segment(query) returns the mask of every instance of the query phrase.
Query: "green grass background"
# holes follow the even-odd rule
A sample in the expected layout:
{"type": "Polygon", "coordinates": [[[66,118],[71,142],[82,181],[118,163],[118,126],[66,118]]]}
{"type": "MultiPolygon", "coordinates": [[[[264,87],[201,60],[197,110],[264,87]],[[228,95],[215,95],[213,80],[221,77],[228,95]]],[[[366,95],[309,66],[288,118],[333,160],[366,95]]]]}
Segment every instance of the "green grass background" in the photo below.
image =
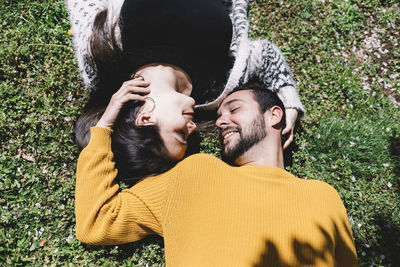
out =
{"type": "MultiPolygon", "coordinates": [[[[396,0],[343,0],[302,0],[292,1],[256,0],[250,5],[251,38],[268,38],[280,47],[291,67],[307,114],[298,128],[289,170],[299,177],[326,181],[337,189],[347,209],[354,234],[360,266],[395,266],[399,263],[400,239],[399,179],[400,175],[400,112],[395,103],[400,101],[400,51],[399,47],[400,25],[400,5],[396,0]]],[[[88,97],[82,86],[74,57],[66,9],[63,1],[22,1],[2,0],[0,6],[0,151],[0,224],[0,265],[18,266],[25,265],[37,266],[52,265],[156,266],[164,264],[162,239],[152,237],[138,243],[119,246],[94,247],[82,244],[75,239],[74,198],[75,169],[78,152],[71,137],[73,124],[88,97]]],[[[216,140],[208,136],[203,142],[203,151],[218,153],[216,140]]]]}

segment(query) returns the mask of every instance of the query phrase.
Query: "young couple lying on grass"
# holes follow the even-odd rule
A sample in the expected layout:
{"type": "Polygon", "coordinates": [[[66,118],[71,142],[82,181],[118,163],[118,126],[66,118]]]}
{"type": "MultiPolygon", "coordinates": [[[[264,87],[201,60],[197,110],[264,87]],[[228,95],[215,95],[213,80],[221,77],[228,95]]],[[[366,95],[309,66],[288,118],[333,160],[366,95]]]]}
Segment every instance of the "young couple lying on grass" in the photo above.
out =
{"type": "MultiPolygon", "coordinates": [[[[80,34],[76,35],[77,56],[84,74],[95,86],[87,106],[77,125],[77,141],[84,148],[78,160],[76,187],[76,200],[77,238],[83,242],[91,244],[119,244],[138,240],[149,234],[158,234],[164,237],[166,262],[170,266],[257,265],[302,265],[351,266],[358,264],[346,211],[334,189],[323,182],[301,180],[284,171],[282,133],[289,136],[286,146],[292,141],[294,123],[298,113],[304,111],[286,63],[277,48],[266,40],[248,41],[247,1],[235,1],[230,8],[233,26],[223,6],[217,1],[173,1],[173,8],[163,0],[155,11],[148,1],[127,1],[110,2],[108,9],[95,13],[88,57],[80,41],[80,34]],[[210,155],[196,154],[183,159],[190,144],[190,135],[197,129],[193,121],[195,102],[210,101],[216,96],[216,100],[198,107],[205,109],[218,109],[216,125],[219,129],[224,162],[210,155]],[[135,185],[120,192],[116,179],[117,175],[130,179],[135,185]],[[257,78],[261,84],[245,84],[251,78],[257,78]],[[110,88],[117,88],[122,80],[126,80],[115,94],[110,88]],[[168,13],[168,24],[162,23],[168,13]],[[150,19],[144,25],[142,17],[150,19]],[[116,16],[118,24],[112,23],[116,16]]],[[[74,21],[74,10],[82,3],[74,5],[69,1],[71,20],[74,21]]]]}
{"type": "MultiPolygon", "coordinates": [[[[96,127],[91,128],[91,137],[88,146],[82,151],[78,161],[76,184],[76,232],[78,240],[90,244],[120,244],[139,240],[150,234],[158,234],[164,237],[166,265],[174,266],[357,266],[357,259],[351,230],[345,209],[336,191],[329,185],[320,181],[299,179],[284,170],[282,145],[281,141],[285,115],[283,104],[275,94],[255,84],[248,84],[227,96],[218,109],[216,125],[219,130],[224,160],[232,166],[208,154],[195,154],[186,158],[171,169],[161,174],[142,179],[130,188],[120,191],[115,179],[117,175],[112,147],[113,121],[120,108],[127,99],[144,97],[135,94],[144,90],[139,86],[146,84],[140,79],[134,79],[130,88],[122,88],[113,99],[96,127]]],[[[188,129],[193,131],[190,115],[182,115],[188,122],[188,129]]]]}

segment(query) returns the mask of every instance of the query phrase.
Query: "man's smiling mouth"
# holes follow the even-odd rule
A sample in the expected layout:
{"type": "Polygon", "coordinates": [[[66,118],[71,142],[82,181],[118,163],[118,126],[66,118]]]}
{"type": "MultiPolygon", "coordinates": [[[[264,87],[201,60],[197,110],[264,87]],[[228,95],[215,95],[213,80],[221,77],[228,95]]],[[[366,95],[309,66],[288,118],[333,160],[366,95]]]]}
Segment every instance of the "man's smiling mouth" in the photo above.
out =
{"type": "Polygon", "coordinates": [[[229,131],[228,133],[224,133],[223,135],[223,139],[224,141],[228,139],[228,138],[238,132],[236,131],[229,131]]]}
{"type": "Polygon", "coordinates": [[[240,132],[240,128],[238,127],[230,126],[232,127],[228,127],[222,131],[221,135],[221,139],[224,143],[230,138],[234,135],[239,133],[240,132]]]}

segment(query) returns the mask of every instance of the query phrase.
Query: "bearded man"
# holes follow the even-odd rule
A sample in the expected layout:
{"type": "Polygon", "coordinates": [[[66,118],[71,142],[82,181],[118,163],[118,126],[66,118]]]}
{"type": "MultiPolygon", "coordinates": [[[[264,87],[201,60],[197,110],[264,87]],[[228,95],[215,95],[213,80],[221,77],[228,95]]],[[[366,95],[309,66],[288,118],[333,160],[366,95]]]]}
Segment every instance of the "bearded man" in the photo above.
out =
{"type": "Polygon", "coordinates": [[[164,237],[166,265],[173,266],[357,266],[357,258],[351,230],[345,209],[335,189],[321,181],[296,178],[284,169],[282,142],[282,130],[285,126],[285,113],[283,104],[275,94],[257,84],[247,84],[227,96],[219,107],[216,124],[220,131],[224,161],[237,166],[229,165],[211,155],[197,154],[190,156],[165,173],[144,179],[132,187],[119,192],[119,187],[114,181],[117,173],[114,166],[110,137],[111,132],[99,127],[92,128],[90,143],[81,153],[78,163],[76,197],[77,239],[90,244],[120,244],[138,240],[149,234],[158,234],[164,237]]]}

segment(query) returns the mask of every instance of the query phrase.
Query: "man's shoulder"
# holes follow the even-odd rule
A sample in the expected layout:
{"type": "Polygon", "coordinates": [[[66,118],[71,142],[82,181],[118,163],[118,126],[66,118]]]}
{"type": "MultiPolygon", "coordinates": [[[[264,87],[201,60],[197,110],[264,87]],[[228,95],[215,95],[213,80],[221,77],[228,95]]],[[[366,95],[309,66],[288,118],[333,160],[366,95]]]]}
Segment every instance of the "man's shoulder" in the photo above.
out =
{"type": "Polygon", "coordinates": [[[326,197],[332,199],[340,200],[340,197],[336,189],[331,185],[325,182],[320,180],[308,179],[298,179],[300,183],[302,183],[308,190],[317,195],[326,197]]]}
{"type": "Polygon", "coordinates": [[[202,153],[197,153],[199,154],[194,154],[186,158],[177,164],[173,169],[179,172],[188,171],[193,174],[199,173],[212,172],[216,172],[220,170],[226,170],[226,168],[232,168],[232,167],[213,155],[202,153]]]}
{"type": "Polygon", "coordinates": [[[210,154],[202,153],[198,153],[187,157],[178,164],[179,165],[187,165],[196,164],[200,162],[206,162],[223,165],[230,166],[228,165],[218,158],[210,154]]]}

